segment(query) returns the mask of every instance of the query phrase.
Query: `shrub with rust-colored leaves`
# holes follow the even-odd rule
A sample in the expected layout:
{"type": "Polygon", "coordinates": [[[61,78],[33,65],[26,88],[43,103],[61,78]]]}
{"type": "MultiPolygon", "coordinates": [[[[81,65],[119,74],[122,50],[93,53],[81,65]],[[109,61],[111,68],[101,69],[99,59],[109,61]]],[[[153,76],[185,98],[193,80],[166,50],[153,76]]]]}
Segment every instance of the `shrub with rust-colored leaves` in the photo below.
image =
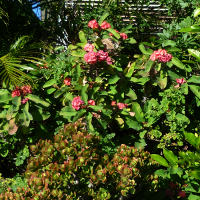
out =
{"type": "Polygon", "coordinates": [[[32,153],[32,157],[29,160],[25,174],[28,184],[28,188],[21,193],[16,194],[10,191],[0,195],[2,196],[0,197],[10,195],[14,197],[19,194],[22,199],[65,199],[77,199],[81,198],[86,200],[91,199],[113,199],[113,197],[117,198],[135,193],[136,187],[141,187],[147,183],[152,181],[152,177],[148,175],[148,173],[152,166],[152,164],[149,153],[142,150],[137,150],[136,148],[127,146],[123,144],[118,148],[116,153],[112,157],[104,154],[99,145],[99,137],[88,134],[85,130],[85,125],[79,121],[75,123],[65,126],[64,131],[62,131],[54,137],[53,141],[49,140],[40,140],[37,144],[30,147],[32,153]]]}

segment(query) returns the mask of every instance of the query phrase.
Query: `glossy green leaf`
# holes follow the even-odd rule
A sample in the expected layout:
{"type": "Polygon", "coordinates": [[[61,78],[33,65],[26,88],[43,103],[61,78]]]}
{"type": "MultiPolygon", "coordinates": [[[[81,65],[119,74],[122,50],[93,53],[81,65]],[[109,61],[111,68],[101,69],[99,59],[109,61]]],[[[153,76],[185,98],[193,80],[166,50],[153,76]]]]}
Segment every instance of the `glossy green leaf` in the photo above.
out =
{"type": "Polygon", "coordinates": [[[136,100],[137,98],[137,96],[135,92],[130,88],[127,94],[125,95],[129,97],[130,97],[131,100],[136,100]]]}
{"type": "Polygon", "coordinates": [[[125,77],[128,77],[129,78],[133,75],[135,68],[136,63],[135,62],[131,64],[126,67],[124,71],[125,77]]]}
{"type": "Polygon", "coordinates": [[[88,84],[84,86],[83,86],[81,90],[81,97],[83,98],[81,98],[87,105],[88,100],[87,89],[89,85],[88,84]]]}
{"type": "Polygon", "coordinates": [[[117,83],[120,78],[119,76],[115,75],[113,76],[110,78],[109,77],[108,84],[113,84],[117,83]]]}
{"type": "Polygon", "coordinates": [[[200,99],[200,86],[193,85],[189,85],[189,87],[194,94],[200,99]]]}
{"type": "Polygon", "coordinates": [[[111,28],[110,28],[106,30],[111,33],[118,39],[120,39],[120,34],[116,32],[117,31],[111,28]]]}
{"type": "Polygon", "coordinates": [[[79,38],[81,42],[86,44],[87,42],[87,40],[83,31],[80,31],[79,34],[79,38]]]}
{"type": "Polygon", "coordinates": [[[109,12],[104,12],[102,16],[100,18],[98,22],[100,25],[101,25],[104,20],[109,16],[109,12]]]}
{"type": "Polygon", "coordinates": [[[125,122],[129,128],[133,129],[137,131],[141,130],[142,128],[141,124],[137,122],[137,121],[132,119],[128,117],[125,119],[125,122]]]}
{"type": "Polygon", "coordinates": [[[177,67],[181,69],[185,69],[185,66],[178,58],[174,57],[172,59],[172,63],[177,67]]]}
{"type": "Polygon", "coordinates": [[[56,88],[51,88],[47,90],[47,94],[52,94],[55,90],[56,92],[56,88]]]}
{"type": "Polygon", "coordinates": [[[83,50],[78,49],[78,50],[75,51],[75,50],[71,52],[71,55],[77,57],[85,57],[83,56],[87,53],[83,50]]]}
{"type": "Polygon", "coordinates": [[[126,41],[130,44],[136,44],[137,42],[132,36],[130,39],[129,37],[126,41]]]}
{"type": "Polygon", "coordinates": [[[200,61],[200,51],[193,49],[188,49],[189,54],[190,54],[198,60],[200,61]]]}
{"type": "Polygon", "coordinates": [[[141,44],[140,42],[139,47],[140,51],[144,54],[147,55],[151,55],[153,52],[153,50],[149,49],[147,50],[142,42],[141,44]]]}
{"type": "Polygon", "coordinates": [[[149,72],[151,69],[154,63],[154,61],[150,60],[148,60],[145,66],[145,72],[149,72]]]}
{"type": "Polygon", "coordinates": [[[134,102],[132,104],[132,109],[134,113],[135,111],[135,116],[137,120],[137,121],[142,122],[146,121],[144,119],[144,114],[139,104],[140,103],[134,102]]]}
{"type": "Polygon", "coordinates": [[[27,97],[28,99],[38,104],[40,104],[46,107],[48,107],[50,104],[47,102],[43,100],[37,96],[32,94],[28,94],[27,97]]]}
{"type": "Polygon", "coordinates": [[[169,162],[171,165],[177,165],[178,163],[178,158],[172,151],[165,149],[164,148],[163,153],[165,157],[169,162]]]}
{"type": "Polygon", "coordinates": [[[11,95],[9,91],[5,89],[0,89],[0,103],[7,102],[12,99],[11,95]]]}
{"type": "Polygon", "coordinates": [[[151,158],[157,162],[161,165],[165,167],[169,167],[169,165],[167,161],[162,157],[159,155],[155,154],[151,154],[151,158]]]}
{"type": "Polygon", "coordinates": [[[194,75],[189,79],[188,78],[187,83],[193,83],[200,84],[200,76],[196,76],[194,75]]]}
{"type": "Polygon", "coordinates": [[[184,132],[185,140],[189,143],[194,147],[196,148],[197,147],[197,143],[198,139],[193,133],[184,132]]]}
{"type": "Polygon", "coordinates": [[[43,88],[46,88],[51,86],[57,83],[58,82],[54,79],[52,79],[48,81],[43,85],[43,88]]]}

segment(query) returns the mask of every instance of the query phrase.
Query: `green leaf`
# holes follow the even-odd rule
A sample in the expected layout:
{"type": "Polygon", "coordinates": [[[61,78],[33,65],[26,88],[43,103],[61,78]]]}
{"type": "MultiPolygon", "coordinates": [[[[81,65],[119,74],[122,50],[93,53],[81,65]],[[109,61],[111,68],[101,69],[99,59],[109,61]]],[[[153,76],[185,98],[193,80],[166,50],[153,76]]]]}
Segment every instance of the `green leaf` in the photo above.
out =
{"type": "Polygon", "coordinates": [[[128,42],[130,44],[136,44],[138,42],[132,37],[130,38],[129,38],[125,41],[128,42]]]}
{"type": "Polygon", "coordinates": [[[115,75],[113,76],[110,78],[109,77],[108,84],[113,84],[117,83],[120,78],[119,76],[115,75]]]}
{"type": "Polygon", "coordinates": [[[197,148],[197,142],[198,138],[192,133],[184,132],[184,134],[186,141],[192,145],[193,147],[197,148]]]}
{"type": "Polygon", "coordinates": [[[188,200],[199,200],[199,195],[190,194],[188,198],[188,200]]]}
{"type": "Polygon", "coordinates": [[[162,157],[159,155],[155,154],[151,154],[151,158],[157,162],[161,165],[165,167],[169,167],[169,165],[167,161],[162,157]]]}
{"type": "Polygon", "coordinates": [[[126,117],[125,121],[129,128],[133,129],[137,131],[141,130],[142,128],[142,126],[136,121],[128,117],[126,117]]]}
{"type": "Polygon", "coordinates": [[[167,77],[161,78],[160,76],[157,80],[157,82],[159,86],[162,90],[166,88],[167,84],[167,77]]]}
{"type": "Polygon", "coordinates": [[[189,54],[196,58],[196,59],[200,61],[200,51],[193,49],[188,49],[189,54]]]}
{"type": "Polygon", "coordinates": [[[77,115],[77,111],[76,111],[68,106],[67,106],[63,108],[62,108],[60,112],[58,113],[65,118],[72,117],[72,116],[76,116],[77,115]]]}
{"type": "Polygon", "coordinates": [[[28,99],[38,104],[40,104],[46,107],[48,107],[50,104],[47,102],[41,99],[37,96],[32,94],[28,94],[27,97],[28,99]]]}
{"type": "Polygon", "coordinates": [[[188,78],[187,83],[193,83],[200,84],[200,76],[196,76],[194,75],[189,79],[188,78]]]}
{"type": "Polygon", "coordinates": [[[190,172],[190,175],[196,179],[200,180],[200,170],[194,170],[190,172]]]}
{"type": "Polygon", "coordinates": [[[200,86],[193,85],[189,85],[190,88],[193,93],[200,99],[200,86]]]}
{"type": "Polygon", "coordinates": [[[171,165],[177,165],[178,161],[178,158],[172,151],[165,149],[163,151],[165,157],[169,162],[171,165]]]}
{"type": "Polygon", "coordinates": [[[55,90],[56,92],[56,88],[51,88],[47,90],[47,94],[52,94],[55,90]]]}
{"type": "Polygon", "coordinates": [[[196,16],[200,15],[200,8],[196,8],[198,9],[195,9],[194,13],[194,17],[198,17],[196,16]]]}
{"type": "Polygon", "coordinates": [[[9,91],[5,89],[0,89],[0,103],[7,102],[11,100],[12,98],[12,97],[9,91]]]}
{"type": "Polygon", "coordinates": [[[116,32],[117,31],[111,28],[110,28],[106,30],[111,33],[118,39],[120,39],[120,34],[116,32]]]}
{"type": "Polygon", "coordinates": [[[148,60],[145,66],[145,72],[149,72],[151,69],[154,63],[152,60],[148,60]]]}
{"type": "Polygon", "coordinates": [[[181,69],[185,69],[185,65],[178,59],[179,58],[173,57],[171,62],[177,67],[181,69]]]}
{"type": "Polygon", "coordinates": [[[144,119],[144,115],[142,110],[139,104],[140,103],[134,102],[132,104],[132,109],[134,113],[135,111],[135,116],[137,120],[137,121],[142,122],[146,121],[144,119]]]}
{"type": "Polygon", "coordinates": [[[80,31],[79,34],[79,38],[81,42],[86,44],[87,42],[87,40],[83,31],[80,31]]]}
{"type": "Polygon", "coordinates": [[[78,48],[79,47],[71,44],[68,46],[69,51],[70,50],[73,50],[78,48]]]}
{"type": "Polygon", "coordinates": [[[135,92],[130,88],[128,92],[127,94],[126,92],[126,96],[130,97],[131,100],[136,100],[137,98],[137,96],[135,92]]]}
{"type": "Polygon", "coordinates": [[[78,111],[76,116],[74,117],[72,122],[75,122],[83,116],[86,112],[86,110],[84,109],[80,109],[82,110],[78,111]]]}
{"type": "Polygon", "coordinates": [[[86,85],[82,87],[81,92],[81,96],[83,101],[87,104],[88,100],[87,90],[89,85],[87,83],[86,85]]]}
{"type": "Polygon", "coordinates": [[[83,56],[87,53],[83,50],[79,49],[75,51],[73,51],[72,50],[71,55],[77,57],[85,57],[83,56]]]}
{"type": "Polygon", "coordinates": [[[163,47],[169,46],[174,47],[176,46],[176,42],[175,42],[172,40],[165,40],[162,44],[163,47]]]}
{"type": "Polygon", "coordinates": [[[141,85],[143,85],[151,79],[148,77],[144,77],[140,78],[132,77],[130,81],[136,83],[137,83],[141,85]]]}
{"type": "Polygon", "coordinates": [[[43,88],[46,88],[51,86],[57,83],[58,82],[54,79],[52,79],[48,81],[43,85],[43,88]]]}
{"type": "Polygon", "coordinates": [[[168,74],[171,79],[174,80],[180,78],[180,76],[174,72],[170,70],[168,70],[168,74]]]}
{"type": "Polygon", "coordinates": [[[100,25],[101,25],[104,20],[109,16],[109,12],[104,12],[104,13],[100,18],[98,22],[100,25]]]}
{"type": "Polygon", "coordinates": [[[27,128],[29,125],[31,120],[33,120],[33,118],[31,114],[29,112],[29,103],[27,102],[24,107],[23,109],[23,113],[20,118],[21,121],[22,119],[22,125],[26,126],[27,128]]]}
{"type": "Polygon", "coordinates": [[[12,102],[14,111],[18,111],[21,104],[21,97],[17,97],[17,96],[13,98],[12,97],[12,102]]]}
{"type": "Polygon", "coordinates": [[[140,51],[144,54],[147,55],[151,55],[153,52],[153,50],[149,49],[147,51],[143,43],[142,42],[139,46],[140,51]]]}
{"type": "Polygon", "coordinates": [[[58,90],[54,93],[54,97],[57,98],[59,97],[63,94],[68,91],[68,88],[66,87],[61,88],[60,90],[58,90]]]}
{"type": "Polygon", "coordinates": [[[136,63],[135,62],[127,66],[124,70],[125,77],[126,77],[130,78],[134,72],[136,63]]]}

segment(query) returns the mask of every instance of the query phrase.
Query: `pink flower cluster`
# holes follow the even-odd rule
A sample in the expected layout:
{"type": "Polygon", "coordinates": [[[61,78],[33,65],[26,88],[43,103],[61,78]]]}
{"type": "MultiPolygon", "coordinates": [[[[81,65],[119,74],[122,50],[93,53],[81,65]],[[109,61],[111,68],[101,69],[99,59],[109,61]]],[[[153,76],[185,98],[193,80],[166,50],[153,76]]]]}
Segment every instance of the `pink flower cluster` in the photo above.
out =
{"type": "Polygon", "coordinates": [[[104,20],[100,26],[97,21],[95,19],[90,21],[89,20],[88,26],[89,28],[96,29],[101,29],[105,30],[111,28],[111,25],[107,22],[105,21],[104,20]]]}
{"type": "Polygon", "coordinates": [[[81,98],[82,97],[79,96],[75,97],[72,101],[72,106],[75,110],[79,110],[84,103],[83,99],[82,101],[81,98]]]}
{"type": "Polygon", "coordinates": [[[163,49],[159,49],[159,50],[152,52],[154,53],[150,56],[150,60],[154,61],[158,60],[160,62],[165,63],[171,61],[172,57],[172,55],[167,53],[167,51],[163,49]]]}
{"type": "Polygon", "coordinates": [[[64,84],[68,86],[72,85],[71,84],[71,78],[68,77],[64,79],[64,84]]]}
{"type": "Polygon", "coordinates": [[[94,64],[99,61],[99,62],[104,61],[108,62],[106,63],[108,64],[112,64],[112,59],[109,57],[108,52],[104,52],[103,50],[99,50],[98,52],[94,52],[93,50],[94,48],[92,44],[86,44],[84,48],[85,52],[86,51],[88,52],[84,55],[84,59],[86,63],[90,64],[94,64]]]}
{"type": "MultiPolygon", "coordinates": [[[[124,40],[128,39],[128,37],[126,33],[120,33],[120,37],[124,40]]],[[[111,33],[108,34],[112,37],[114,35],[111,33]]],[[[119,33],[119,31],[115,29],[116,32],[119,33]]]]}
{"type": "MultiPolygon", "coordinates": [[[[30,85],[26,85],[21,87],[16,87],[15,90],[12,91],[12,97],[14,97],[19,96],[17,97],[22,96],[23,97],[27,95],[28,94],[32,93],[32,90],[30,85]]],[[[21,103],[24,104],[28,101],[28,98],[23,98],[25,99],[22,99],[21,103]]]]}
{"type": "Polygon", "coordinates": [[[121,102],[117,103],[115,102],[117,101],[112,101],[111,104],[111,106],[117,106],[119,110],[120,109],[121,110],[128,107],[128,104],[120,103],[121,102]]]}

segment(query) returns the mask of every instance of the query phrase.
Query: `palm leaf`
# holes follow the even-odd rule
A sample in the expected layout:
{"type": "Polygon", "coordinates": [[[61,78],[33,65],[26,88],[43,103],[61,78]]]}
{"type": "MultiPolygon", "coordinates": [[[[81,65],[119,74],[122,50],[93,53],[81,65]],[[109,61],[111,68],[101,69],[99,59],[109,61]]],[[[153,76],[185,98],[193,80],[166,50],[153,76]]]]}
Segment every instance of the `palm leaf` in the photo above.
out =
{"type": "Polygon", "coordinates": [[[23,63],[35,63],[35,64],[42,61],[45,62],[42,59],[37,57],[38,56],[42,54],[38,51],[37,52],[38,47],[38,43],[34,48],[34,45],[31,45],[27,44],[31,41],[29,36],[22,36],[12,45],[11,46],[9,52],[5,55],[1,57],[0,58],[0,80],[1,84],[11,85],[15,86],[25,84],[32,82],[32,81],[31,77],[23,70],[29,71],[27,70],[32,70],[34,69],[28,66],[28,65],[23,63]],[[35,55],[37,56],[32,56],[35,55]]]}

